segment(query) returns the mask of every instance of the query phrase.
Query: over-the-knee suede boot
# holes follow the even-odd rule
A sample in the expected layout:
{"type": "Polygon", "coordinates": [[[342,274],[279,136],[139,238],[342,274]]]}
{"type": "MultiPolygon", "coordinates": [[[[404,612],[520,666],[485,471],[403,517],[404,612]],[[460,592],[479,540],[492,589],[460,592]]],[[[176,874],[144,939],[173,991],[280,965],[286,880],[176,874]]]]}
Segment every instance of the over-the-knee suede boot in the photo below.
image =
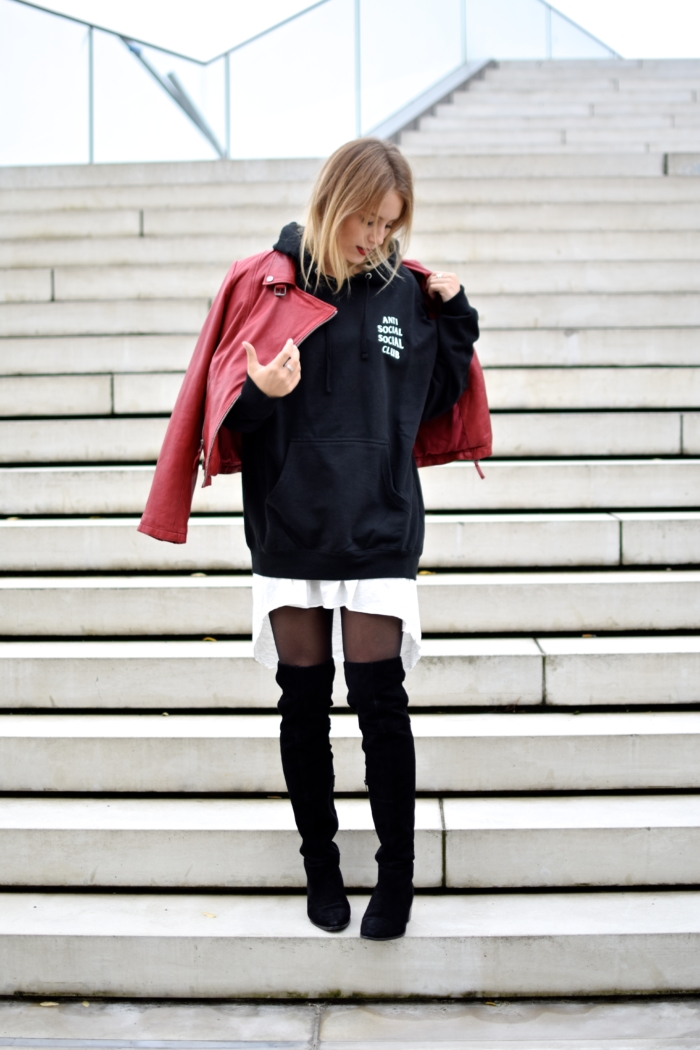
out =
{"type": "Polygon", "coordinates": [[[377,662],[363,663],[344,662],[348,691],[348,704],[358,713],[366,764],[366,779],[375,827],[380,843],[376,858],[378,865],[378,880],[361,925],[361,935],[369,939],[385,940],[403,936],[410,917],[413,898],[414,829],[415,819],[415,750],[407,708],[408,698],[403,686],[405,675],[401,657],[377,662]]]}
{"type": "Polygon", "coordinates": [[[279,663],[276,679],[283,692],[277,707],[282,717],[280,732],[280,747],[283,770],[298,829],[302,839],[301,852],[307,877],[307,913],[312,923],[330,933],[345,929],[350,920],[350,906],[346,896],[339,866],[339,850],[333,839],[338,829],[338,821],[333,799],[334,779],[332,751],[329,738],[331,698],[335,669],[333,660],[307,668],[279,663]]]}

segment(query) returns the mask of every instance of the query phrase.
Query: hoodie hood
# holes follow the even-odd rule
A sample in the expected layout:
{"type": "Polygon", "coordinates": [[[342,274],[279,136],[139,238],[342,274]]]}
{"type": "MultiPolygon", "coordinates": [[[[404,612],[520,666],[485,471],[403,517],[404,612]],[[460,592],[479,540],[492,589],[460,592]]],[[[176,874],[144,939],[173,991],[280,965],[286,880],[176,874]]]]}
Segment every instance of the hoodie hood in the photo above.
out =
{"type": "MultiPolygon", "coordinates": [[[[277,241],[273,246],[273,250],[286,254],[293,259],[299,272],[301,259],[301,243],[304,227],[294,221],[283,227],[277,241]]],[[[351,285],[360,285],[363,278],[370,274],[375,281],[385,284],[390,280],[391,273],[381,265],[370,269],[358,271],[351,279],[351,285]]],[[[396,252],[388,258],[393,268],[396,264],[396,252]]],[[[377,287],[381,286],[378,282],[377,287]]]]}
{"type": "MultiPolygon", "coordinates": [[[[349,286],[336,291],[326,281],[322,280],[312,294],[340,310],[343,302],[349,302],[354,292],[360,296],[361,317],[359,321],[359,350],[361,361],[368,361],[368,342],[366,328],[368,303],[371,295],[380,292],[389,282],[389,274],[380,267],[360,271],[350,278],[349,286]]],[[[283,227],[273,250],[286,254],[295,262],[297,273],[297,283],[305,290],[310,291],[301,274],[301,239],[305,228],[293,221],[283,227]]],[[[323,327],[325,347],[325,387],[327,395],[332,392],[333,350],[334,352],[333,327],[331,323],[326,323],[323,327]]]]}
{"type": "Polygon", "coordinates": [[[281,231],[278,240],[273,246],[273,250],[283,253],[291,257],[296,263],[300,263],[300,252],[301,240],[304,228],[296,222],[291,222],[284,226],[281,231]]]}

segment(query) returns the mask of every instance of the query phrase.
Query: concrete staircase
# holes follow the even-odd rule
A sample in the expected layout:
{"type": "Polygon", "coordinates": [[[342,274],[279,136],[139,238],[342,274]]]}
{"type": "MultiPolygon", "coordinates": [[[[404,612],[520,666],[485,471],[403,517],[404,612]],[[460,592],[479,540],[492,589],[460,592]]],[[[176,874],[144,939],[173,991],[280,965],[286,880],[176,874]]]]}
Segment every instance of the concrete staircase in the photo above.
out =
{"type": "Polygon", "coordinates": [[[402,136],[417,177],[419,203],[411,252],[436,269],[456,269],[483,320],[481,352],[494,412],[495,457],[481,482],[470,464],[422,471],[429,526],[419,585],[427,654],[409,678],[418,760],[417,902],[406,939],[381,946],[359,940],[359,921],[373,877],[376,842],[365,797],[359,734],[338,687],[334,734],[344,870],[353,890],[354,921],[342,936],[326,936],[306,922],[298,844],[279,764],[274,678],[251,657],[249,556],[243,540],[239,478],[220,478],[196,495],[191,537],[185,548],[161,544],[135,533],[170,410],[205,312],[231,259],[268,247],[283,222],[300,218],[317,161],[276,161],[0,170],[0,715],[0,994],[208,997],[566,995],[684,991],[700,989],[700,427],[700,179],[680,175],[700,168],[700,62],[502,63],[402,136]]]}

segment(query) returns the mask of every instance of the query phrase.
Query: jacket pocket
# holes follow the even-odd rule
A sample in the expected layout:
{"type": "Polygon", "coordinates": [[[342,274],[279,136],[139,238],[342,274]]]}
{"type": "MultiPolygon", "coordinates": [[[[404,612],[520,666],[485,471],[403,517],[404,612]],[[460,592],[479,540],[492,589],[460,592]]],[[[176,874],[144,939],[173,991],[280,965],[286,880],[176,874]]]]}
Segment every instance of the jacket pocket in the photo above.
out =
{"type": "Polygon", "coordinates": [[[267,533],[265,551],[303,549],[326,553],[346,553],[376,549],[393,550],[405,549],[410,521],[410,503],[396,491],[392,481],[388,447],[385,443],[365,440],[329,440],[325,441],[292,441],[289,447],[281,476],[266,500],[267,533]]]}

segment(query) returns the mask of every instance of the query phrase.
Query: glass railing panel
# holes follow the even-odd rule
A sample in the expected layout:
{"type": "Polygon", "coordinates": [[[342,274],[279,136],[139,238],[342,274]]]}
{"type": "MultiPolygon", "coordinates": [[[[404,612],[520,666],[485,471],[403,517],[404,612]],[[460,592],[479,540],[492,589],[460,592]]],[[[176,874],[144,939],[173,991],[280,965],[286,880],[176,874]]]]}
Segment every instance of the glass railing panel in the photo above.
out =
{"type": "Polygon", "coordinates": [[[610,49],[541,0],[432,0],[429,9],[424,0],[330,0],[207,64],[173,56],[156,47],[142,47],[141,56],[162,78],[173,72],[192,104],[189,117],[117,35],[94,29],[11,0],[0,0],[0,164],[132,161],[209,160],[230,152],[231,157],[323,156],[359,132],[367,133],[466,61],[615,57],[610,49]],[[93,79],[88,78],[92,53],[93,79]]]}
{"type": "Polygon", "coordinates": [[[552,57],[557,59],[570,58],[592,59],[614,57],[611,49],[554,10],[551,11],[551,27],[552,57]]]}
{"type": "Polygon", "coordinates": [[[366,131],[379,123],[454,69],[462,60],[461,37],[461,0],[432,0],[429,6],[422,0],[362,0],[360,9],[362,54],[361,73],[362,97],[361,127],[366,131]]]}
{"type": "Polygon", "coordinates": [[[181,83],[214,134],[219,144],[225,149],[225,67],[224,60],[220,59],[207,65],[172,56],[152,48],[142,47],[142,54],[162,75],[173,72],[181,83]]]}
{"type": "Polygon", "coordinates": [[[355,135],[354,38],[354,0],[333,0],[230,55],[231,101],[231,156],[236,157],[304,157],[325,155],[355,135]]]}
{"type": "Polygon", "coordinates": [[[0,0],[0,164],[83,163],[88,161],[88,32],[85,26],[6,0],[0,0]]]}
{"type": "MultiPolygon", "coordinates": [[[[94,31],[94,96],[95,162],[157,161],[214,159],[218,155],[198,130],[117,36],[94,31]]],[[[168,56],[149,52],[149,56],[162,71],[170,71],[175,61],[168,56]]]]}
{"type": "Polygon", "coordinates": [[[547,57],[547,7],[537,0],[475,0],[466,0],[466,34],[468,59],[473,60],[494,57],[505,59],[541,59],[547,57]]]}

